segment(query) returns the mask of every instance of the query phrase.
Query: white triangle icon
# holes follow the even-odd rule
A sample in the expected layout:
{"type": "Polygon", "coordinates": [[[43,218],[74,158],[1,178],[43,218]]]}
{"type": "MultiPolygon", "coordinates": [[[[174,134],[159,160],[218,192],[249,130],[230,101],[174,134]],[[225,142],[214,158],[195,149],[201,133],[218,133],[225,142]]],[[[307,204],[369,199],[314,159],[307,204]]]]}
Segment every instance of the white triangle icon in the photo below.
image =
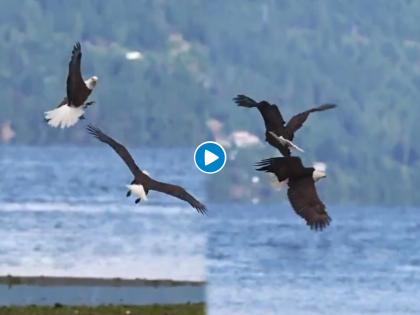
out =
{"type": "Polygon", "coordinates": [[[204,155],[204,162],[205,166],[206,166],[214,162],[219,159],[219,156],[207,150],[205,150],[204,155]]]}

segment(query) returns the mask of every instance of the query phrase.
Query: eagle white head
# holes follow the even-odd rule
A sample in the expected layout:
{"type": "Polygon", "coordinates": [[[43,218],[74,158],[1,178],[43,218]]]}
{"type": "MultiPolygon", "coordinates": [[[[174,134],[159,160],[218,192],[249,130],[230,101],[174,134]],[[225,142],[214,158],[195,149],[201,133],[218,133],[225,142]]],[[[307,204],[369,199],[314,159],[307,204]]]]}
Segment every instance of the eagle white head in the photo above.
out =
{"type": "Polygon", "coordinates": [[[93,90],[93,87],[94,89],[98,80],[98,77],[97,76],[93,76],[91,77],[85,81],[86,86],[91,90],[93,90]]]}
{"type": "Polygon", "coordinates": [[[314,170],[312,175],[314,180],[314,181],[318,181],[319,179],[327,177],[326,176],[326,170],[327,166],[325,163],[321,162],[315,162],[313,165],[314,170]]]}

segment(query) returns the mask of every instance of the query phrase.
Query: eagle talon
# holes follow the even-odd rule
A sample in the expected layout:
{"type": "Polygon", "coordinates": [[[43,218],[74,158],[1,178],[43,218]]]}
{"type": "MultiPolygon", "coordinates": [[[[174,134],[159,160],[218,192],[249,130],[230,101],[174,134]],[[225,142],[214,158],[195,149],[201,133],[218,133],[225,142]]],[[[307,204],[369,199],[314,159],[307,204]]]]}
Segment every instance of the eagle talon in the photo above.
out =
{"type": "Polygon", "coordinates": [[[135,200],[135,204],[138,204],[141,200],[141,198],[139,198],[135,200]]]}
{"type": "Polygon", "coordinates": [[[131,190],[127,191],[126,196],[127,197],[129,197],[131,195],[131,191],[129,191],[131,190]]]}

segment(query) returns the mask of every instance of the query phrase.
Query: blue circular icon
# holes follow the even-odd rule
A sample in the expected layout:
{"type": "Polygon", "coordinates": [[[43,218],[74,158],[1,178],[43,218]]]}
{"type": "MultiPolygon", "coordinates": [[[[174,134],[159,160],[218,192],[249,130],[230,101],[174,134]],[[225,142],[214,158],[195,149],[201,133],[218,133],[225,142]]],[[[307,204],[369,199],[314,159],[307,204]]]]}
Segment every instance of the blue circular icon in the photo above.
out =
{"type": "Polygon", "coordinates": [[[216,142],[211,141],[207,141],[200,144],[196,149],[194,155],[194,161],[197,168],[201,171],[207,174],[213,174],[218,172],[224,168],[226,161],[226,151],[221,145],[216,142]]]}

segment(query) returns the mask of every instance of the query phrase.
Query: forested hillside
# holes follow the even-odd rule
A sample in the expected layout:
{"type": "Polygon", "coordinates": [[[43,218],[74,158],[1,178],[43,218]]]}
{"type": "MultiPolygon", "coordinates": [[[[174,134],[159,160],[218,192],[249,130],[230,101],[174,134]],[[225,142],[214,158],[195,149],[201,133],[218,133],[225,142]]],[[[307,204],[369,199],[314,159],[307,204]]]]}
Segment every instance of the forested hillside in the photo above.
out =
{"type": "MultiPolygon", "coordinates": [[[[0,123],[10,121],[16,132],[14,143],[31,144],[83,143],[91,142],[81,124],[70,130],[55,130],[45,125],[42,113],[57,104],[64,97],[67,66],[72,46],[77,39],[81,41],[84,55],[82,65],[85,76],[97,75],[100,79],[91,99],[98,103],[88,109],[87,119],[116,137],[132,145],[173,146],[194,146],[210,136],[204,122],[212,116],[224,122],[227,131],[246,129],[263,138],[263,123],[257,111],[236,107],[231,100],[236,94],[244,93],[258,100],[264,98],[280,105],[286,117],[297,111],[322,102],[333,102],[339,105],[338,109],[313,115],[298,135],[297,142],[305,148],[305,161],[323,160],[328,163],[335,185],[323,185],[332,200],[374,203],[420,205],[420,195],[415,188],[420,186],[418,126],[420,115],[420,1],[401,0],[397,1],[317,1],[231,0],[123,1],[3,0],[0,14],[0,123]]],[[[265,157],[257,154],[255,160],[265,157]]]]}

